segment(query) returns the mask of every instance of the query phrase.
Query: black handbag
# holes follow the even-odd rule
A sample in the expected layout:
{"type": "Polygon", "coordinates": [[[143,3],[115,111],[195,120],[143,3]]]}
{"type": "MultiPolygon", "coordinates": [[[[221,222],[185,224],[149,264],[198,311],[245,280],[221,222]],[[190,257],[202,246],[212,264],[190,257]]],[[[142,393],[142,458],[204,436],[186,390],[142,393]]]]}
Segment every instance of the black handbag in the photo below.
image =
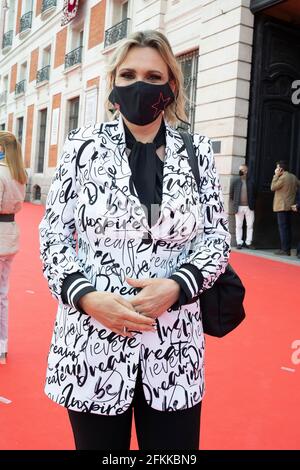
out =
{"type": "MultiPolygon", "coordinates": [[[[245,317],[245,311],[243,306],[243,302],[245,294],[245,289],[241,280],[232,267],[228,264],[223,274],[221,274],[211,288],[205,290],[199,297],[202,314],[203,329],[205,334],[218,337],[223,337],[234,329],[242,322],[245,317]]],[[[185,144],[189,158],[189,162],[199,189],[200,183],[200,175],[197,160],[191,135],[181,131],[180,134],[185,144]]]]}

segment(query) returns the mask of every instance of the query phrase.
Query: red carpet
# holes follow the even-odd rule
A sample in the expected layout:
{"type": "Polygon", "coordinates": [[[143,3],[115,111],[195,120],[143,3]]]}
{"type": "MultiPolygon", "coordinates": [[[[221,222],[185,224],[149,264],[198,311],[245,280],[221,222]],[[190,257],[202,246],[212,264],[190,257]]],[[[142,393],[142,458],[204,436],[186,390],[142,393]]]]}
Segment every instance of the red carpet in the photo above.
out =
{"type": "MultiPolygon", "coordinates": [[[[232,254],[231,262],[241,276],[247,288],[246,306],[247,319],[237,330],[227,337],[219,340],[208,337],[206,362],[207,394],[203,405],[201,445],[202,449],[300,449],[300,410],[299,401],[300,379],[300,365],[292,362],[292,353],[300,363],[300,346],[296,352],[291,343],[300,338],[300,293],[300,262],[299,267],[248,256],[242,252],[232,254]]],[[[73,449],[73,441],[65,410],[47,399],[43,391],[47,355],[57,303],[49,295],[46,282],[42,276],[38,252],[38,241],[37,226],[42,216],[43,207],[27,204],[18,217],[22,232],[22,249],[15,259],[11,277],[10,304],[10,339],[8,364],[0,367],[0,395],[13,401],[8,405],[0,403],[0,449],[73,449]]],[[[137,449],[134,437],[132,448],[137,449]]]]}

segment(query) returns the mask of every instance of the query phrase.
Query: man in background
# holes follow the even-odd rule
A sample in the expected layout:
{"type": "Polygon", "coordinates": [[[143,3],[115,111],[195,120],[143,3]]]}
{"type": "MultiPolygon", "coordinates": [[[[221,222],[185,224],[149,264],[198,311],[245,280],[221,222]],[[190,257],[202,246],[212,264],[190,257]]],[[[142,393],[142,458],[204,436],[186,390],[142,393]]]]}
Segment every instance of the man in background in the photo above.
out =
{"type": "Polygon", "coordinates": [[[253,235],[253,227],[255,215],[254,212],[255,200],[255,196],[253,180],[249,176],[247,165],[241,165],[239,168],[239,177],[233,180],[230,191],[230,197],[233,202],[233,207],[235,215],[236,229],[236,236],[237,248],[241,249],[244,243],[243,238],[243,226],[244,218],[246,221],[246,234],[245,247],[255,249],[252,243],[253,235]]]}
{"type": "MultiPolygon", "coordinates": [[[[300,190],[298,190],[296,198],[296,204],[292,205],[291,208],[293,211],[298,213],[299,215],[300,213],[300,190]]],[[[297,247],[297,253],[296,255],[299,260],[300,258],[300,242],[299,240],[297,247]]],[[[300,237],[297,239],[300,240],[300,237]]]]}
{"type": "Polygon", "coordinates": [[[277,213],[277,219],[281,244],[281,248],[275,251],[275,254],[280,255],[284,255],[291,256],[291,243],[292,239],[291,234],[291,221],[292,207],[295,201],[297,190],[300,186],[300,182],[295,175],[288,171],[288,165],[286,161],[279,161],[277,164],[271,185],[271,189],[274,193],[273,207],[273,211],[277,213]]]}

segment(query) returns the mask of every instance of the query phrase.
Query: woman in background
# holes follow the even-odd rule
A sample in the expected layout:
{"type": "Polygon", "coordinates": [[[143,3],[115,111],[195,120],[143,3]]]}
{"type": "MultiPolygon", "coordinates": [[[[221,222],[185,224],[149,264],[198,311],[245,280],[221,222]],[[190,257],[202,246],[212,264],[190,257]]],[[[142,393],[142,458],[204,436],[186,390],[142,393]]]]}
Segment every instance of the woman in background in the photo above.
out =
{"type": "Polygon", "coordinates": [[[0,131],[0,364],[6,364],[8,345],[8,281],[12,260],[19,248],[19,229],[14,219],[17,212],[21,209],[25,194],[25,188],[27,177],[22,158],[21,146],[12,133],[4,131],[0,131]]]}

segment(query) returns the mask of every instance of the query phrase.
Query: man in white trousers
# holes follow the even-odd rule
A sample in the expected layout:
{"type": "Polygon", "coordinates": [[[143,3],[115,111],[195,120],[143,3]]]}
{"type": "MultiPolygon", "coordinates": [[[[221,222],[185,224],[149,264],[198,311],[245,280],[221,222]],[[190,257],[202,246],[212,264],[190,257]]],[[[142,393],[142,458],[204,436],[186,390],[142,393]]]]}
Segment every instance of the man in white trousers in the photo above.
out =
{"type": "Polygon", "coordinates": [[[254,249],[252,242],[253,237],[254,211],[255,199],[253,182],[249,177],[247,165],[241,165],[239,168],[239,176],[232,182],[230,192],[230,197],[233,202],[233,206],[235,215],[236,229],[236,240],[238,249],[242,249],[243,245],[247,248],[254,249]],[[245,245],[243,239],[243,223],[246,218],[246,228],[247,226],[245,245]]]}

